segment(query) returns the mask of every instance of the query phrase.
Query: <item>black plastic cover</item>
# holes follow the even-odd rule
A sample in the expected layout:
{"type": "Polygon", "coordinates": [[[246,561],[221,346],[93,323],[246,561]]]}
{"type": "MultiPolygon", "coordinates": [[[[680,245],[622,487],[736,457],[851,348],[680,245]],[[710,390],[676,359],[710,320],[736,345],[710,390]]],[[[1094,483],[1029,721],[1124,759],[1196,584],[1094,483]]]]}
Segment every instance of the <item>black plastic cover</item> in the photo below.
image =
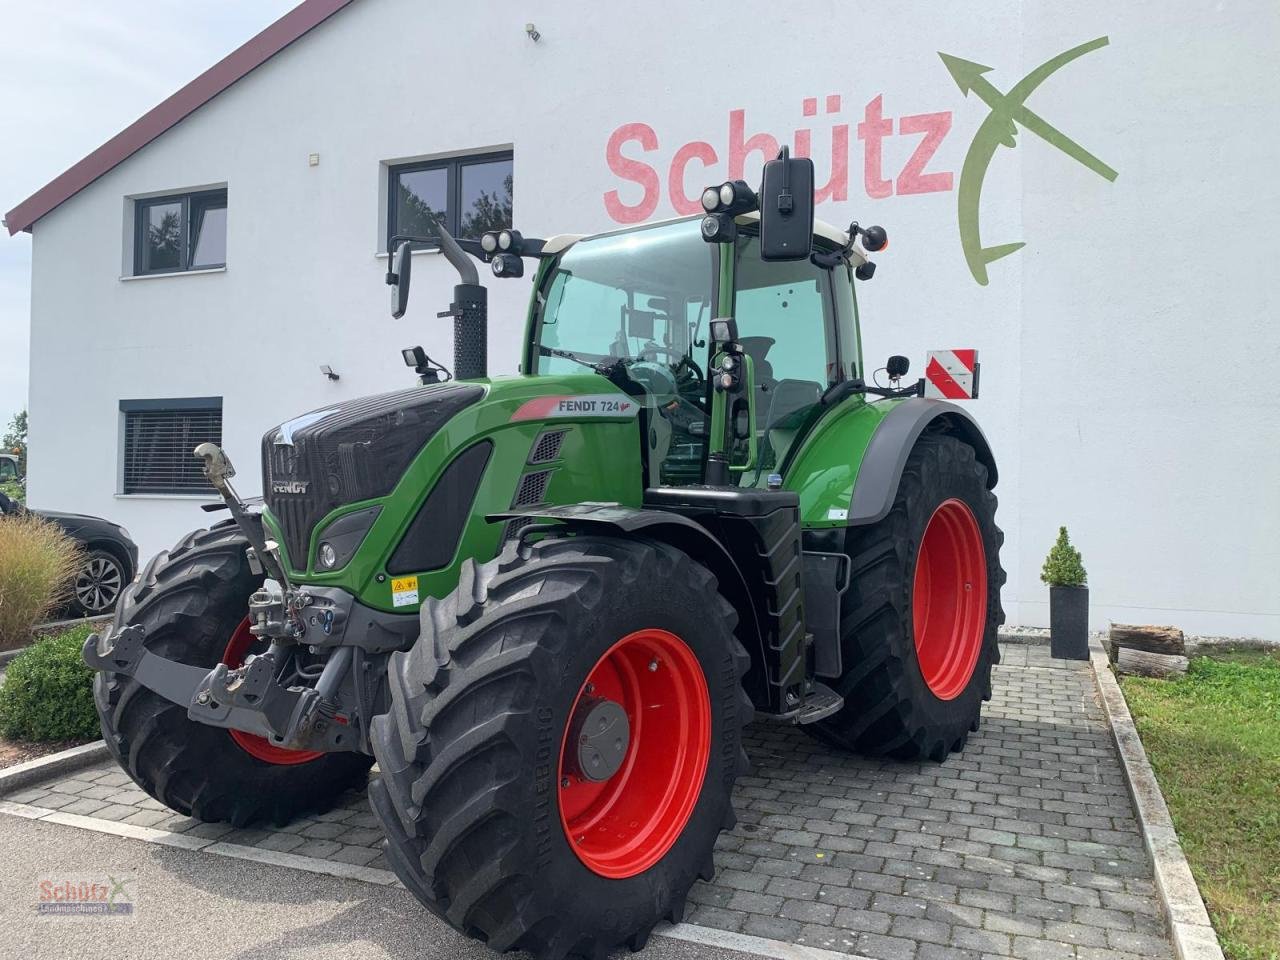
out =
{"type": "Polygon", "coordinates": [[[386,571],[391,574],[429,571],[446,567],[451,563],[467,521],[485,469],[493,448],[492,441],[485,440],[467,449],[451,462],[420,507],[414,519],[387,563],[386,571]]]}

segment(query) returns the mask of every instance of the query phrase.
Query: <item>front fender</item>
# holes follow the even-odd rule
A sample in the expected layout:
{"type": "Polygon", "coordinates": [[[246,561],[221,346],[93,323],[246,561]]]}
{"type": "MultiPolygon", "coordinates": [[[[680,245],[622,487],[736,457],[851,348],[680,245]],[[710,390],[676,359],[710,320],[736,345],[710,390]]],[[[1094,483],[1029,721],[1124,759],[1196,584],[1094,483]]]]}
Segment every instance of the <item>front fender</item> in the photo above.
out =
{"type": "Polygon", "coordinates": [[[784,486],[800,495],[802,524],[810,528],[843,527],[877,522],[890,512],[906,460],[920,435],[929,428],[951,434],[974,447],[977,459],[987,468],[987,487],[994,487],[997,480],[996,464],[988,442],[974,418],[958,405],[940,400],[917,398],[869,403],[859,396],[843,401],[825,415],[808,435],[785,473],[784,486]]]}
{"type": "Polygon", "coordinates": [[[768,660],[762,626],[753,601],[747,578],[730,552],[706,527],[681,514],[653,508],[636,508],[610,503],[580,503],[560,506],[532,507],[492,514],[485,518],[490,522],[525,518],[550,520],[568,527],[620,536],[645,536],[671,544],[705,566],[716,576],[720,591],[738,614],[738,635],[758,669],[752,670],[745,682],[754,705],[764,708],[769,701],[766,664],[768,660]]]}

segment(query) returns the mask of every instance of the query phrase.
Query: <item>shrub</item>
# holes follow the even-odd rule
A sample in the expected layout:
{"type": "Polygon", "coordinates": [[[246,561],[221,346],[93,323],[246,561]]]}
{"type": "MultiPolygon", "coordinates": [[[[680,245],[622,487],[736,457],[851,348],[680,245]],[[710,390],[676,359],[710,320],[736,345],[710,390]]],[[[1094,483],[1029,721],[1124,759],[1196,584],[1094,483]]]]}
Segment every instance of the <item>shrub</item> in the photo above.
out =
{"type": "Polygon", "coordinates": [[[28,642],[32,626],[60,605],[67,597],[82,560],[79,546],[57,526],[33,514],[23,513],[17,515],[0,517],[0,650],[16,647],[28,642]]]}
{"type": "Polygon", "coordinates": [[[1082,587],[1087,585],[1087,576],[1079,551],[1070,544],[1066,526],[1059,529],[1059,534],[1042,567],[1041,580],[1052,586],[1082,587]]]}
{"type": "Polygon", "coordinates": [[[40,741],[56,741],[96,738],[100,733],[92,692],[92,671],[82,662],[81,651],[86,638],[92,630],[87,624],[62,633],[43,638],[13,660],[7,667],[4,681],[0,686],[0,736],[40,741]]]}

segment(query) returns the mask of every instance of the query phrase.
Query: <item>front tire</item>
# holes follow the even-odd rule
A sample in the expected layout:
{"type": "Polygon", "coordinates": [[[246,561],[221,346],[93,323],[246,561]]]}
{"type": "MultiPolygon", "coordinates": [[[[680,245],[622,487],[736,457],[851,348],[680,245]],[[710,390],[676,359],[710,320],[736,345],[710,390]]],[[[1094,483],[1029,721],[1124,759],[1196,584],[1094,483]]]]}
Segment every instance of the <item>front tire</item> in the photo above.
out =
{"type": "MultiPolygon", "coordinates": [[[[358,753],[301,754],[275,747],[262,738],[197,723],[188,718],[186,707],[172,703],[128,677],[103,671],[94,677],[94,695],[105,743],[119,764],[145,792],[177,812],[208,821],[226,821],[240,827],[264,819],[282,825],[305,812],[328,809],[348,790],[364,782],[373,759],[358,753]]],[[[264,580],[250,570],[245,556],[246,540],[234,526],[221,526],[189,534],[171,550],[155,556],[122,596],[113,626],[117,630],[136,623],[144,627],[147,649],[169,659],[206,668],[244,656],[248,648],[246,622],[248,597],[264,580]]]]}
{"type": "Polygon", "coordinates": [[[387,835],[387,858],[408,889],[432,912],[498,951],[523,949],[544,960],[572,955],[595,958],[623,944],[639,950],[658,921],[681,919],[687,892],[697,877],[711,879],[713,847],[719,832],[733,825],[730,788],[747,763],[740,732],[753,713],[740,683],[749,659],[732,632],[737,619],[708,570],[670,546],[652,541],[575,536],[507,549],[490,564],[464,563],[458,589],[443,601],[428,600],[422,611],[423,632],[413,650],[391,656],[391,711],[373,721],[372,741],[382,775],[370,788],[371,804],[387,835]],[[594,740],[596,729],[624,732],[594,740]]]}
{"type": "Polygon", "coordinates": [[[847,549],[852,561],[850,586],[843,600],[841,626],[844,675],[832,686],[845,698],[845,706],[832,717],[805,728],[823,740],[859,752],[908,760],[924,758],[940,761],[963,747],[970,732],[978,730],[982,701],[991,699],[991,667],[1000,661],[997,632],[1004,619],[999,593],[1006,577],[998,558],[1003,535],[995,523],[996,498],[987,486],[987,472],[972,447],[949,435],[927,434],[921,437],[907,459],[893,506],[887,516],[876,524],[850,529],[847,549]]]}

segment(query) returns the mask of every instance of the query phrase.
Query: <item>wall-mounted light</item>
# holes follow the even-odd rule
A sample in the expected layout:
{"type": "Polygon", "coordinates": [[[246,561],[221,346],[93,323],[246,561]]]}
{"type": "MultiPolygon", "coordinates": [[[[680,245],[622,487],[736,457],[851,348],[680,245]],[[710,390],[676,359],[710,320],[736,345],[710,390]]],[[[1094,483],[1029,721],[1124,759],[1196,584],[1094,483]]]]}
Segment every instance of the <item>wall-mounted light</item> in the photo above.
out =
{"type": "Polygon", "coordinates": [[[320,162],[320,155],[317,153],[310,153],[308,157],[308,164],[312,167],[318,166],[320,162]]]}
{"type": "Polygon", "coordinates": [[[525,24],[525,31],[526,33],[532,41],[537,42],[541,36],[534,23],[530,22],[525,24]]]}
{"type": "Polygon", "coordinates": [[[335,382],[340,380],[340,375],[333,370],[330,365],[322,364],[320,367],[320,371],[331,381],[335,382]]]}

